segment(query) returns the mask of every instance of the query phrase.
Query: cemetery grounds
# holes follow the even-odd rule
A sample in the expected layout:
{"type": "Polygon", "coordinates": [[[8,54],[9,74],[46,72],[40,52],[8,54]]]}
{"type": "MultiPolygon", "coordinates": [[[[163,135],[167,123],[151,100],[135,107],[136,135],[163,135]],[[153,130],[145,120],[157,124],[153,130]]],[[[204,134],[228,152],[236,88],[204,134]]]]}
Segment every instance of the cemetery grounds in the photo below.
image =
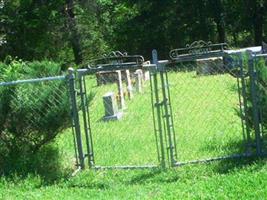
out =
{"type": "MultiPolygon", "coordinates": [[[[70,161],[73,155],[72,131],[68,129],[58,136],[51,146],[52,152],[61,158],[57,161],[51,157],[51,153],[44,150],[42,154],[48,155],[36,173],[31,173],[22,178],[14,176],[0,179],[0,199],[265,199],[267,195],[267,168],[265,160],[246,159],[242,160],[224,160],[206,164],[189,165],[165,170],[156,169],[138,170],[115,170],[97,171],[88,169],[79,173],[75,177],[69,178],[75,161],[70,161]]],[[[195,72],[170,72],[169,76],[170,88],[172,96],[172,103],[177,139],[178,158],[182,161],[217,156],[221,156],[239,152],[242,147],[242,132],[239,118],[236,112],[238,108],[238,99],[236,81],[228,74],[222,74],[207,76],[196,76],[195,72]]],[[[154,139],[152,114],[151,109],[149,81],[145,83],[142,94],[135,93],[132,100],[126,100],[126,107],[122,121],[102,122],[104,111],[102,97],[105,93],[116,89],[116,84],[97,86],[94,77],[86,79],[88,88],[92,88],[91,93],[93,100],[90,104],[92,114],[91,118],[94,141],[95,155],[97,163],[101,165],[144,164],[157,163],[157,154],[154,139]]]]}

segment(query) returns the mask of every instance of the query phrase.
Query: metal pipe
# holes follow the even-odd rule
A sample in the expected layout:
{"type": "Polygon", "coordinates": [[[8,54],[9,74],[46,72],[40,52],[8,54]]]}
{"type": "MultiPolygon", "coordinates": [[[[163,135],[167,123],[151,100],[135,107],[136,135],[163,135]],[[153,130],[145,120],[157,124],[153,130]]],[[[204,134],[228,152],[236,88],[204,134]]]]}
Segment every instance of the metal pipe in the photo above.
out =
{"type": "Polygon", "coordinates": [[[0,86],[8,86],[20,84],[32,83],[36,83],[46,81],[62,80],[63,80],[67,77],[65,76],[57,76],[53,77],[48,77],[35,79],[21,80],[14,81],[8,82],[0,82],[0,86]]]}
{"type": "MultiPolygon", "coordinates": [[[[158,126],[159,132],[159,136],[161,151],[161,159],[162,157],[161,164],[162,168],[165,168],[166,166],[164,146],[163,137],[162,126],[161,117],[160,104],[158,90],[157,70],[156,69],[154,76],[153,75],[154,80],[155,96],[156,103],[155,104],[157,112],[158,126]]],[[[153,64],[158,65],[158,61],[157,52],[158,51],[154,50],[152,51],[153,63],[153,64]]]]}
{"type": "Polygon", "coordinates": [[[250,51],[248,51],[249,57],[249,63],[248,63],[250,79],[251,99],[253,115],[253,122],[254,126],[256,143],[256,147],[257,155],[260,156],[262,152],[261,141],[260,128],[259,115],[258,102],[257,97],[258,97],[256,85],[256,74],[254,66],[254,60],[252,56],[252,52],[250,51]]]}
{"type": "Polygon", "coordinates": [[[95,164],[94,155],[93,139],[92,135],[91,124],[89,108],[89,103],[87,95],[87,90],[85,78],[84,76],[83,81],[85,96],[85,102],[87,118],[88,127],[89,137],[88,135],[89,139],[90,146],[89,144],[90,150],[90,155],[88,155],[89,157],[89,166],[93,166],[95,164]]]}
{"type": "Polygon", "coordinates": [[[77,101],[75,87],[75,79],[74,70],[73,68],[69,68],[68,70],[69,74],[70,98],[71,98],[72,108],[72,113],[74,121],[76,138],[78,150],[80,165],[81,169],[83,169],[85,168],[84,159],[83,149],[81,133],[80,123],[78,111],[77,105],[77,101]]]}
{"type": "Polygon", "coordinates": [[[80,93],[81,103],[83,118],[84,129],[86,142],[87,152],[87,154],[89,158],[89,162],[88,162],[90,167],[91,167],[90,158],[89,156],[91,155],[90,148],[91,150],[90,145],[88,133],[88,129],[87,118],[86,112],[85,97],[86,94],[83,87],[83,83],[82,79],[85,77],[81,77],[80,79],[79,77],[79,81],[80,93]]]}
{"type": "Polygon", "coordinates": [[[158,169],[160,168],[156,165],[145,165],[141,166],[96,166],[91,169],[100,170],[130,170],[145,169],[158,169]]]}
{"type": "Polygon", "coordinates": [[[160,159],[160,153],[158,139],[159,141],[158,136],[158,130],[156,126],[156,120],[154,106],[154,95],[153,84],[152,79],[154,75],[152,71],[148,72],[150,73],[150,82],[151,98],[151,105],[153,121],[154,131],[156,146],[157,150],[158,160],[159,164],[161,162],[160,159]]]}

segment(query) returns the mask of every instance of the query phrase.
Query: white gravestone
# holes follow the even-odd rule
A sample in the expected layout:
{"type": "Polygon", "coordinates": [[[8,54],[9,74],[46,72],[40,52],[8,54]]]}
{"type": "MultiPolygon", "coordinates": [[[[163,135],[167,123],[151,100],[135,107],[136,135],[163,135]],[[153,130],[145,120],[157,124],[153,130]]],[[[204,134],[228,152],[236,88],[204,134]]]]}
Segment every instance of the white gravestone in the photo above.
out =
{"type": "Polygon", "coordinates": [[[135,76],[135,84],[136,90],[138,93],[142,93],[143,80],[142,76],[143,78],[143,74],[142,70],[136,70],[135,74],[134,72],[135,76]]]}
{"type": "Polygon", "coordinates": [[[118,94],[119,108],[121,109],[125,109],[126,107],[125,105],[124,92],[122,79],[122,75],[120,70],[118,70],[116,71],[117,75],[117,82],[118,90],[118,94]]]}
{"type": "Polygon", "coordinates": [[[128,96],[130,100],[133,99],[133,88],[131,79],[130,75],[130,71],[128,70],[125,71],[126,75],[126,80],[127,86],[128,96]]]}
{"type": "Polygon", "coordinates": [[[118,107],[116,101],[115,94],[112,92],[108,92],[103,96],[103,100],[105,112],[104,121],[114,120],[118,120],[122,118],[123,113],[121,112],[119,112],[118,107]]]}

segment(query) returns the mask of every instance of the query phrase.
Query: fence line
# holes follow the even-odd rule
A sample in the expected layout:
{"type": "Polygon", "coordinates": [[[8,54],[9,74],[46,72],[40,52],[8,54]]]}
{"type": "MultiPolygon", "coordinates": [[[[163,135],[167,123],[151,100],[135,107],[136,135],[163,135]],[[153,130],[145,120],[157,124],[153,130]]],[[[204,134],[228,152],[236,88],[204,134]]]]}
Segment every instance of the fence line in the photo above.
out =
{"type": "MultiPolygon", "coordinates": [[[[93,61],[98,62],[107,60],[107,63],[98,63],[85,69],[74,70],[70,68],[68,76],[60,76],[5,82],[0,83],[1,88],[20,85],[21,89],[12,93],[11,98],[15,111],[20,111],[28,102],[29,106],[45,102],[46,108],[34,110],[31,106],[28,110],[35,112],[26,117],[29,124],[28,129],[34,129],[38,125],[42,126],[50,120],[45,118],[47,110],[54,109],[53,117],[56,113],[56,109],[62,109],[61,106],[69,106],[69,111],[73,134],[75,158],[79,169],[84,169],[87,165],[92,169],[132,169],[177,167],[185,165],[237,158],[267,155],[264,138],[266,128],[263,96],[267,90],[261,80],[261,72],[258,65],[259,59],[267,58],[267,54],[259,54],[255,55],[251,52],[228,54],[224,51],[224,45],[218,45],[219,49],[210,49],[206,44],[200,47],[205,52],[199,52],[196,46],[177,50],[185,53],[180,55],[175,50],[171,51],[172,57],[168,60],[159,60],[156,49],[152,51],[153,64],[144,61],[141,56],[130,56],[121,53],[110,58],[112,62],[107,58],[93,61]],[[43,101],[39,99],[44,95],[37,83],[51,82],[50,92],[43,101]],[[66,91],[70,105],[65,102],[64,92],[66,91]],[[27,84],[31,87],[22,88],[21,84],[27,84]],[[31,97],[27,98],[23,94],[28,92],[31,97]],[[192,48],[197,52],[189,53],[192,48]],[[39,117],[38,123],[33,120],[39,117]],[[61,81],[66,81],[62,86],[61,81]]],[[[216,44],[210,47],[217,48],[216,44]]]]}

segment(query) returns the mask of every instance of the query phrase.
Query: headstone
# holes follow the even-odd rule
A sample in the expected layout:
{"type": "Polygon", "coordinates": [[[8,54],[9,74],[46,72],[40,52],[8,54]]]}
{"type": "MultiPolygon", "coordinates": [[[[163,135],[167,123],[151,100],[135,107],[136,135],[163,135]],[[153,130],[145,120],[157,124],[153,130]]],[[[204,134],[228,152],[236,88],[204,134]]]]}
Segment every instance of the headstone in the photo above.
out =
{"type": "Polygon", "coordinates": [[[150,72],[149,71],[145,71],[143,72],[144,78],[143,76],[144,80],[145,81],[151,80],[150,79],[150,72]]]}
{"type": "Polygon", "coordinates": [[[132,83],[130,75],[130,71],[128,70],[125,71],[126,75],[126,82],[127,84],[128,96],[130,100],[133,98],[133,90],[132,83]]]}
{"type": "MultiPolygon", "coordinates": [[[[97,72],[96,75],[97,85],[99,86],[108,84],[117,83],[118,77],[118,75],[116,71],[100,71],[102,72],[97,72]]],[[[126,81],[126,77],[125,73],[122,73],[121,76],[122,81],[126,81]]]]}
{"type": "MultiPolygon", "coordinates": [[[[146,81],[150,80],[150,74],[149,70],[144,68],[142,71],[143,73],[143,80],[146,81]]],[[[151,64],[150,61],[146,61],[145,63],[144,61],[144,65],[150,65],[151,64]]]]}
{"type": "Polygon", "coordinates": [[[199,75],[210,75],[223,73],[225,72],[223,60],[221,57],[215,57],[217,58],[200,59],[196,60],[197,67],[196,71],[198,76],[199,75]]]}
{"type": "Polygon", "coordinates": [[[136,90],[138,93],[142,93],[142,86],[143,82],[142,79],[143,75],[142,70],[136,70],[135,74],[134,72],[135,76],[135,84],[136,90]]]}
{"type": "Polygon", "coordinates": [[[124,92],[122,79],[122,75],[120,70],[118,70],[116,71],[117,75],[117,80],[118,92],[118,96],[119,108],[121,109],[125,109],[126,107],[125,105],[124,92]]]}
{"type": "Polygon", "coordinates": [[[112,83],[116,83],[117,77],[117,73],[112,71],[100,71],[102,72],[97,72],[96,75],[97,84],[98,86],[103,85],[109,84],[112,83]]]}
{"type": "Polygon", "coordinates": [[[115,95],[113,92],[108,92],[103,96],[103,100],[105,111],[104,121],[114,120],[118,120],[122,118],[123,113],[118,111],[118,107],[116,102],[115,95]]]}

